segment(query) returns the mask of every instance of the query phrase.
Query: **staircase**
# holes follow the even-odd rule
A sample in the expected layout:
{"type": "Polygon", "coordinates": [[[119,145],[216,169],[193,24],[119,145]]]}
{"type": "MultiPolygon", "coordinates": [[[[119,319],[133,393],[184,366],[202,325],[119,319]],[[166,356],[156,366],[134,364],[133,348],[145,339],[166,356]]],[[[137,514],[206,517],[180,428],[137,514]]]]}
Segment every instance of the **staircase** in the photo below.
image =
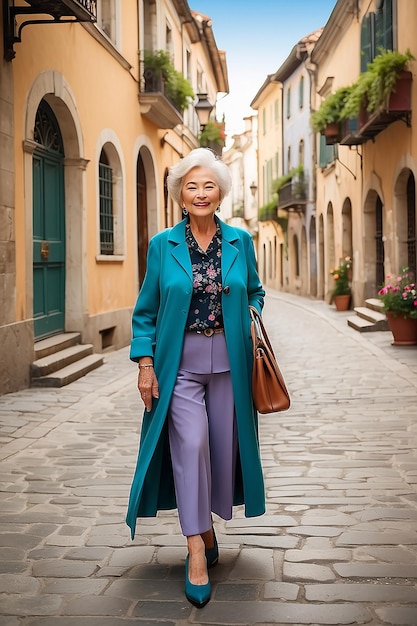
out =
{"type": "Polygon", "coordinates": [[[385,315],[382,311],[382,304],[380,300],[376,298],[370,298],[365,301],[365,307],[355,307],[354,310],[357,316],[348,318],[347,321],[348,325],[359,332],[385,331],[389,330],[388,323],[385,315]]]}
{"type": "Polygon", "coordinates": [[[31,365],[31,387],[62,387],[80,378],[90,371],[97,368],[103,364],[103,355],[93,354],[93,346],[89,344],[80,344],[80,333],[64,333],[53,336],[35,343],[35,355],[36,359],[31,365]]]}

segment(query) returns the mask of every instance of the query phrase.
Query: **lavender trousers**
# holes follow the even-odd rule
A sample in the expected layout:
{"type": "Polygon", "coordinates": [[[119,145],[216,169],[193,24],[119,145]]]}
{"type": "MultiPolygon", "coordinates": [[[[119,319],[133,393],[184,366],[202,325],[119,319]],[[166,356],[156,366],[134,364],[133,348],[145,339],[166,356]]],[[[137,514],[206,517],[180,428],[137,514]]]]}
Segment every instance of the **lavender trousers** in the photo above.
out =
{"type": "Polygon", "coordinates": [[[231,519],[237,449],[237,439],[234,404],[229,360],[224,334],[215,334],[210,337],[186,331],[182,356],[168,414],[169,439],[179,519],[183,535],[187,536],[201,534],[212,527],[211,512],[215,513],[224,519],[231,519]]]}

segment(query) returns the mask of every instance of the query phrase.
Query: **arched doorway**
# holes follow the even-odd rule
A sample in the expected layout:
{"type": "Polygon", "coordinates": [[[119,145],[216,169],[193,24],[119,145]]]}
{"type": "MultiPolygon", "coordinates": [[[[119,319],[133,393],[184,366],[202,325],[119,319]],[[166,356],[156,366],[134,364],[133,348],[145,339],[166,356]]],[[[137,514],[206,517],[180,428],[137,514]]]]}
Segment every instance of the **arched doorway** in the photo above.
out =
{"type": "Polygon", "coordinates": [[[352,231],[352,207],[350,199],[346,198],[343,204],[342,211],[342,251],[343,257],[353,257],[352,231]]]}
{"type": "Polygon", "coordinates": [[[317,297],[317,256],[316,225],[316,221],[315,216],[311,216],[310,227],[309,245],[310,249],[310,293],[313,297],[317,297]]]}
{"type": "Polygon", "coordinates": [[[364,206],[364,232],[365,236],[364,249],[365,286],[364,295],[365,299],[370,297],[374,297],[375,293],[384,282],[384,264],[385,258],[383,224],[383,206],[381,198],[375,190],[369,190],[364,206]]]}
{"type": "Polygon", "coordinates": [[[41,100],[35,117],[34,139],[37,145],[33,155],[33,301],[34,335],[35,339],[46,337],[63,331],[65,327],[65,279],[66,275],[65,264],[65,202],[64,179],[64,150],[60,129],[54,113],[45,100],[41,100]]]}
{"type": "MultiPolygon", "coordinates": [[[[138,273],[138,287],[140,288],[146,272],[146,263],[149,239],[158,232],[160,220],[158,219],[159,211],[157,188],[155,173],[154,160],[148,147],[143,144],[138,153],[136,170],[136,185],[137,231],[137,251],[138,273]]],[[[161,224],[165,225],[165,220],[162,216],[161,224]]]]}
{"type": "Polygon", "coordinates": [[[318,248],[319,270],[320,274],[319,281],[318,285],[319,285],[318,297],[322,299],[324,298],[325,282],[325,255],[324,248],[325,250],[324,230],[324,218],[323,214],[319,214],[318,235],[318,248]]]}
{"type": "MultiPolygon", "coordinates": [[[[333,206],[330,201],[327,207],[326,224],[326,229],[327,233],[326,240],[326,250],[325,254],[326,274],[328,279],[329,272],[334,268],[336,264],[335,251],[335,238],[334,217],[333,206]]],[[[332,283],[331,285],[327,279],[327,295],[330,299],[331,288],[332,290],[332,283]]]]}
{"type": "Polygon", "coordinates": [[[142,285],[146,270],[146,261],[148,246],[148,225],[147,214],[148,216],[147,201],[146,180],[145,169],[141,155],[139,153],[137,163],[137,257],[138,265],[139,287],[142,285]]]}
{"type": "Polygon", "coordinates": [[[417,234],[416,205],[416,187],[414,174],[408,169],[404,169],[400,174],[395,185],[394,205],[395,209],[395,229],[397,233],[398,249],[398,267],[394,267],[392,271],[399,272],[403,266],[407,266],[414,275],[416,275],[417,265],[417,257],[416,244],[417,234]]]}

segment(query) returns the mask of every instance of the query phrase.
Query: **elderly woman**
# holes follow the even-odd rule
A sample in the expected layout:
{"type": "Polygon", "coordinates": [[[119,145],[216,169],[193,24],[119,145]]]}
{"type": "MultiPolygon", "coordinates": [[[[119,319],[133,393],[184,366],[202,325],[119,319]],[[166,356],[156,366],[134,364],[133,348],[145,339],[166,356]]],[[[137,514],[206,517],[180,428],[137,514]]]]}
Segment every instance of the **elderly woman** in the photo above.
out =
{"type": "Polygon", "coordinates": [[[131,489],[127,518],[133,539],[137,517],[155,516],[158,510],[177,508],[182,532],[186,536],[188,549],[185,572],[185,595],[197,607],[203,607],[210,599],[211,589],[207,569],[218,561],[218,547],[212,523],[212,512],[226,520],[231,519],[233,505],[244,504],[246,517],[262,515],[265,510],[264,486],[258,444],[257,416],[251,394],[252,348],[251,343],[249,305],[262,309],[264,293],[257,271],[253,243],[249,232],[224,224],[215,214],[231,186],[231,177],[227,166],[208,149],[198,147],[171,169],[168,178],[168,188],[172,197],[182,207],[184,218],[180,223],[155,235],[149,244],[146,275],[133,313],[130,359],[138,363],[138,388],[145,406],[137,465],[131,489]]]}

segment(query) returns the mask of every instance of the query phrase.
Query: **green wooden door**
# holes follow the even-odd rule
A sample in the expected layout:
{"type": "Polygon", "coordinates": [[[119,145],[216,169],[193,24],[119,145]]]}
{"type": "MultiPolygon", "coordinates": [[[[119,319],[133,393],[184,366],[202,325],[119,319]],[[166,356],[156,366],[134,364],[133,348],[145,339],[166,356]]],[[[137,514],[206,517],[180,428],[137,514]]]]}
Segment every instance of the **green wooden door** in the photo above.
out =
{"type": "Polygon", "coordinates": [[[35,339],[55,334],[64,330],[65,324],[65,214],[64,191],[63,151],[61,138],[56,120],[49,106],[43,100],[36,116],[35,138],[40,147],[35,150],[33,157],[33,310],[35,339]]]}

